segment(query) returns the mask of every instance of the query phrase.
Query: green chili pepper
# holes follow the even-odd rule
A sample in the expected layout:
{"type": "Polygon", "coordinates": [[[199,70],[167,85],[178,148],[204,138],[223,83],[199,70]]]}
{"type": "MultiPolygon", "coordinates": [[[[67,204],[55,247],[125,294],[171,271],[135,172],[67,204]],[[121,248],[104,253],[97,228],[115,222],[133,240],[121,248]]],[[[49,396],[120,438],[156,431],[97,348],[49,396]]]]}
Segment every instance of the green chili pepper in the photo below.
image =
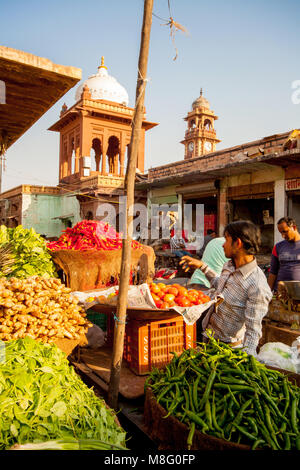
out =
{"type": "Polygon", "coordinates": [[[212,420],[211,407],[209,399],[208,399],[205,404],[205,407],[206,421],[208,425],[209,429],[213,430],[212,429],[212,420]]]}
{"type": "Polygon", "coordinates": [[[251,440],[257,441],[257,437],[248,432],[244,427],[239,425],[235,424],[235,428],[243,434],[248,438],[251,440]]]}
{"type": "Polygon", "coordinates": [[[293,431],[297,434],[298,434],[299,430],[298,432],[297,415],[297,405],[298,401],[297,398],[295,398],[292,400],[291,413],[291,423],[293,431]]]}
{"type": "Polygon", "coordinates": [[[193,420],[190,425],[190,429],[187,440],[187,444],[188,450],[190,450],[192,446],[193,438],[195,431],[195,423],[193,420]]]}
{"type": "Polygon", "coordinates": [[[209,429],[205,421],[200,418],[200,416],[195,413],[185,409],[184,410],[189,418],[201,427],[202,432],[204,432],[209,429]]]}
{"type": "Polygon", "coordinates": [[[289,450],[291,449],[291,445],[289,433],[288,435],[286,432],[285,437],[285,445],[284,450],[289,450]]]}
{"type": "Polygon", "coordinates": [[[252,447],[252,450],[254,450],[258,447],[259,447],[260,444],[265,444],[265,441],[262,439],[257,439],[254,443],[252,447]]]}
{"type": "Polygon", "coordinates": [[[212,386],[215,379],[216,374],[216,370],[214,368],[211,372],[207,382],[205,390],[202,398],[199,405],[199,409],[202,409],[205,405],[205,404],[208,399],[210,392],[212,386]]]}
{"type": "Polygon", "coordinates": [[[194,404],[196,411],[198,408],[198,387],[200,379],[200,375],[198,375],[198,376],[194,382],[193,389],[193,398],[194,404]]]}

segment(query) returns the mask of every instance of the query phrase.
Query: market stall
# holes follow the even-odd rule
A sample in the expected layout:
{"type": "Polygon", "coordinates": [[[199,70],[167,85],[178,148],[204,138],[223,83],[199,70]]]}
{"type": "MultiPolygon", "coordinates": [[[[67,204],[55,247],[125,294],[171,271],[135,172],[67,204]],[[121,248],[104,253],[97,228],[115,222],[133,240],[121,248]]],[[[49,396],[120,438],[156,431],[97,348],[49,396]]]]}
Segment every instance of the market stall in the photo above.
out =
{"type": "Polygon", "coordinates": [[[69,362],[67,358],[78,345],[83,345],[87,343],[86,335],[91,325],[77,299],[71,295],[71,289],[65,286],[57,276],[54,264],[43,238],[32,230],[25,229],[20,226],[15,229],[8,229],[2,225],[1,229],[0,256],[1,271],[0,284],[0,388],[1,418],[0,429],[1,433],[0,446],[1,450],[13,448],[18,449],[126,449],[126,434],[117,419],[114,411],[107,407],[106,403],[84,384],[69,362]]]}
{"type": "Polygon", "coordinates": [[[263,322],[263,336],[260,345],[270,342],[281,342],[289,346],[300,336],[300,282],[295,281],[280,282],[278,293],[275,295],[270,303],[268,313],[263,322]]]}

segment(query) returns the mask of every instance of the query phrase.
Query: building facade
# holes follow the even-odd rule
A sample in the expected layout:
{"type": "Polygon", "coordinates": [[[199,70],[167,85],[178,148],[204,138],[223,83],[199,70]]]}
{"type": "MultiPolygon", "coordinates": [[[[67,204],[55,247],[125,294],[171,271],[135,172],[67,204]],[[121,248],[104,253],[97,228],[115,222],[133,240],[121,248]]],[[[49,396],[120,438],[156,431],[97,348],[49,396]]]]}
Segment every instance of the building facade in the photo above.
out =
{"type": "MultiPolygon", "coordinates": [[[[76,88],[75,103],[69,108],[64,104],[61,111],[59,120],[48,129],[59,133],[59,166],[58,185],[54,187],[42,187],[23,185],[0,194],[0,222],[11,227],[19,224],[32,226],[39,232],[51,237],[59,236],[63,228],[71,226],[79,220],[98,218],[99,209],[106,204],[113,205],[117,216],[117,226],[120,209],[119,198],[125,194],[124,183],[134,112],[134,108],[128,107],[128,94],[124,87],[108,73],[103,56],[97,72],[76,88]],[[48,223],[42,222],[43,214],[46,218],[48,213],[48,223]]],[[[145,109],[142,124],[140,144],[137,160],[137,175],[144,175],[144,166],[145,132],[158,124],[146,120],[145,109]]],[[[146,202],[146,192],[137,190],[135,197],[138,202],[146,202]]]]}
{"type": "MultiPolygon", "coordinates": [[[[152,168],[148,171],[148,180],[137,184],[138,189],[147,189],[149,211],[152,204],[178,204],[182,214],[184,204],[192,204],[194,213],[197,204],[204,204],[204,235],[208,228],[213,228],[221,235],[228,222],[240,219],[251,220],[260,227],[262,235],[262,250],[269,253],[274,243],[281,239],[276,223],[279,218],[286,215],[295,217],[300,227],[300,130],[289,131],[265,137],[261,139],[218,151],[204,152],[203,150],[207,137],[203,130],[203,125],[209,113],[199,114],[194,126],[197,131],[191,131],[192,118],[195,120],[197,107],[194,101],[192,114],[188,114],[188,129],[182,142],[185,146],[184,160],[152,168]],[[191,138],[200,139],[201,145],[190,147],[192,152],[188,155],[191,138]]],[[[197,101],[205,102],[202,93],[197,101]]],[[[219,142],[214,133],[214,145],[219,142]]]]}

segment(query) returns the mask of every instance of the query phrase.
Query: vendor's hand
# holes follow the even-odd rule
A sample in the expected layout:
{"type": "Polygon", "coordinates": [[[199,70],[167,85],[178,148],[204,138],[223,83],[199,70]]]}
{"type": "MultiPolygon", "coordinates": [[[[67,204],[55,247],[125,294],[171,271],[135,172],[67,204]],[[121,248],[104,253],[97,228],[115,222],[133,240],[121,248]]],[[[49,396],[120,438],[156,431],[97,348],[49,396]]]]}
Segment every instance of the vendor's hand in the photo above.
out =
{"type": "Polygon", "coordinates": [[[203,262],[201,260],[193,258],[189,256],[186,255],[182,257],[180,262],[179,263],[181,266],[182,264],[183,269],[185,272],[189,271],[190,268],[197,269],[199,269],[203,264],[203,262]]]}

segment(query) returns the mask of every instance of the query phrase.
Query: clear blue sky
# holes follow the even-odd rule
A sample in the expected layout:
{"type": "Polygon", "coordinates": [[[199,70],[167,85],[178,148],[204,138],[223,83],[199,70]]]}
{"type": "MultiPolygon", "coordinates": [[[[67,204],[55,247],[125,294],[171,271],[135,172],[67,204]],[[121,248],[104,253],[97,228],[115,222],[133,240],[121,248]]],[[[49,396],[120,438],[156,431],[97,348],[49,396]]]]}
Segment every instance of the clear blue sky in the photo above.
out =
{"type": "MultiPolygon", "coordinates": [[[[222,149],[273,134],[300,127],[300,105],[292,104],[292,82],[300,79],[300,64],[299,60],[300,40],[299,26],[300,0],[216,0],[212,1],[192,0],[170,0],[172,17],[187,29],[189,33],[176,32],[175,40],[179,58],[174,62],[175,49],[164,21],[153,16],[145,105],[148,119],[160,124],[146,134],[146,168],[183,159],[183,145],[179,143],[184,137],[186,124],[183,120],[202,87],[211,107],[219,117],[216,126],[218,136],[222,141],[217,148],[222,149]]],[[[0,44],[47,58],[58,64],[81,67],[83,80],[95,73],[103,54],[109,72],[128,90],[130,107],[134,105],[143,5],[143,0],[38,0],[0,0],[1,19],[0,44]]],[[[24,183],[54,185],[58,184],[58,161],[59,143],[58,134],[46,130],[58,118],[63,101],[70,107],[74,102],[74,87],[7,151],[7,169],[3,176],[3,191],[24,183]]],[[[153,12],[163,19],[169,19],[168,0],[155,0],[153,12]]]]}

